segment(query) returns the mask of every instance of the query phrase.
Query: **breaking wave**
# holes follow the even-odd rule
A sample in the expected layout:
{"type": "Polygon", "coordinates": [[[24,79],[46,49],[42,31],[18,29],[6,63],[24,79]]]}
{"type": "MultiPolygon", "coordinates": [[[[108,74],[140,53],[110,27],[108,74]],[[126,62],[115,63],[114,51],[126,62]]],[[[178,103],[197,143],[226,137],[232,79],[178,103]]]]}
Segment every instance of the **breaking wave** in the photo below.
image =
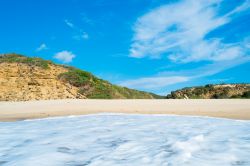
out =
{"type": "Polygon", "coordinates": [[[0,166],[88,166],[109,166],[114,165],[153,166],[151,165],[168,166],[197,166],[218,165],[222,166],[227,165],[250,165],[250,122],[213,118],[178,116],[127,115],[103,115],[94,115],[45,119],[14,122],[10,122],[0,123],[0,166]]]}

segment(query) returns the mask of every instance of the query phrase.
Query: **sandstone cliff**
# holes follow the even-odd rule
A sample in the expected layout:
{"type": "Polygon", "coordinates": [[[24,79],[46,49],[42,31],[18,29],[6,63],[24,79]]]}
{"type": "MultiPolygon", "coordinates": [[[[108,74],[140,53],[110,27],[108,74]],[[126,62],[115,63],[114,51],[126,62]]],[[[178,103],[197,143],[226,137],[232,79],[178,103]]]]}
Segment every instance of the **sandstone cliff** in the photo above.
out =
{"type": "Polygon", "coordinates": [[[17,101],[38,100],[61,99],[65,99],[69,98],[74,99],[97,98],[110,98],[108,99],[117,98],[152,98],[156,97],[156,95],[126,88],[110,84],[109,82],[100,79],[87,72],[71,67],[61,66],[63,65],[57,65],[49,61],[44,60],[39,58],[34,58],[26,57],[21,55],[13,54],[5,54],[0,56],[0,101],[17,101]]]}

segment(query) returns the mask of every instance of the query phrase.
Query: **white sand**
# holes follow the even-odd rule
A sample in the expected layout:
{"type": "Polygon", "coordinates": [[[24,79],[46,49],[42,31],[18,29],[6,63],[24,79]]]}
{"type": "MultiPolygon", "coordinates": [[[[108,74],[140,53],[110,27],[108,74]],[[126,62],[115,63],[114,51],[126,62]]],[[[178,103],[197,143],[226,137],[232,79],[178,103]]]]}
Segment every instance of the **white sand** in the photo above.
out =
{"type": "Polygon", "coordinates": [[[161,99],[163,100],[60,100],[38,101],[16,102],[0,102],[0,121],[13,121],[26,119],[30,119],[50,117],[58,116],[79,115],[101,113],[118,113],[141,114],[165,114],[188,115],[203,116],[218,117],[236,119],[241,119],[250,120],[250,99],[230,99],[208,100],[167,100],[161,99]]]}

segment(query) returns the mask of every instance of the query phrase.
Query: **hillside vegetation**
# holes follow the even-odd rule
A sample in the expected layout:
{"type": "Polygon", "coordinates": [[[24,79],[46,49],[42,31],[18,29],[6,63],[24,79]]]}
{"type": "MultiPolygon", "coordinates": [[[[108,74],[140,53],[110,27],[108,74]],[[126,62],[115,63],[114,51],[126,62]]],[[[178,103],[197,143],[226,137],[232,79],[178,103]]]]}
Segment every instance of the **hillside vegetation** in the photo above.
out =
{"type": "Polygon", "coordinates": [[[250,84],[222,84],[214,85],[208,84],[210,85],[196,87],[184,88],[183,89],[171,92],[171,94],[167,95],[167,99],[214,99],[221,99],[240,98],[250,98],[250,84]]]}
{"type": "Polygon", "coordinates": [[[40,59],[42,58],[34,57],[28,57],[17,54],[1,54],[0,57],[0,63],[21,63],[26,64],[30,66],[35,66],[40,67],[44,69],[48,69],[50,67],[48,66],[52,64],[52,62],[51,61],[40,59]]]}
{"type": "Polygon", "coordinates": [[[71,84],[71,85],[79,88],[79,93],[87,97],[88,98],[95,99],[99,99],[99,98],[103,99],[124,98],[131,99],[150,98],[154,98],[158,96],[146,92],[134,90],[128,88],[115,85],[112,84],[107,81],[98,78],[88,72],[80,70],[75,68],[69,67],[67,72],[63,73],[62,73],[57,77],[62,81],[71,84]]]}
{"type": "Polygon", "coordinates": [[[76,98],[82,99],[86,98],[93,99],[146,99],[161,98],[160,96],[142,91],[139,91],[115,85],[112,84],[95,76],[88,72],[72,67],[55,64],[53,62],[34,57],[28,57],[16,54],[2,54],[0,57],[0,101],[14,101],[37,100],[57,99],[76,98]]]}
{"type": "MultiPolygon", "coordinates": [[[[56,64],[51,61],[36,57],[29,57],[17,54],[0,54],[0,101],[16,101],[37,100],[60,99],[87,99],[85,98],[94,99],[158,99],[163,97],[158,95],[114,85],[107,81],[101,79],[88,72],[73,67],[56,64]]],[[[195,87],[185,88],[172,92],[164,98],[168,99],[211,99],[250,98],[250,84],[222,84],[214,85],[208,84],[210,85],[195,87]]]]}

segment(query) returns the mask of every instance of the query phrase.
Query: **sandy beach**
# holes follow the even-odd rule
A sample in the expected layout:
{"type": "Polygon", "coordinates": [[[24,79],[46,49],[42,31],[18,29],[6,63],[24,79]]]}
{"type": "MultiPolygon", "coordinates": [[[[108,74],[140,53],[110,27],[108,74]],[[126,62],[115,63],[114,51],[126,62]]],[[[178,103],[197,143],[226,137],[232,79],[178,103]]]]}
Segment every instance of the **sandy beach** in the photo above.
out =
{"type": "Polygon", "coordinates": [[[250,100],[231,99],[227,100],[222,99],[220,100],[58,100],[38,101],[16,102],[0,102],[0,121],[14,121],[27,119],[31,119],[51,117],[59,116],[80,115],[102,113],[117,113],[140,114],[170,114],[181,115],[204,116],[226,118],[235,119],[250,120],[250,100]]]}

